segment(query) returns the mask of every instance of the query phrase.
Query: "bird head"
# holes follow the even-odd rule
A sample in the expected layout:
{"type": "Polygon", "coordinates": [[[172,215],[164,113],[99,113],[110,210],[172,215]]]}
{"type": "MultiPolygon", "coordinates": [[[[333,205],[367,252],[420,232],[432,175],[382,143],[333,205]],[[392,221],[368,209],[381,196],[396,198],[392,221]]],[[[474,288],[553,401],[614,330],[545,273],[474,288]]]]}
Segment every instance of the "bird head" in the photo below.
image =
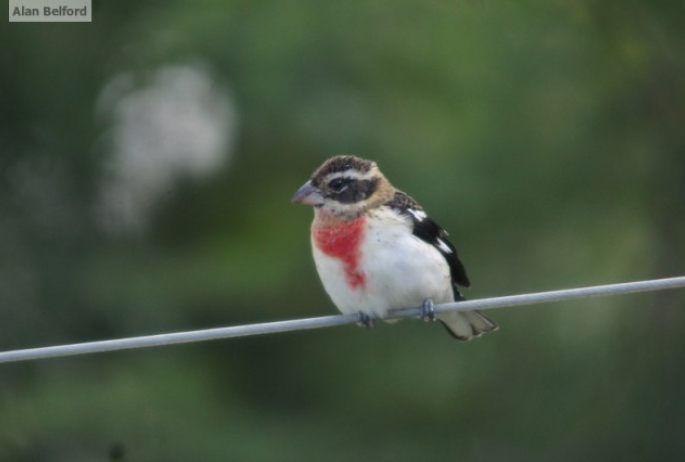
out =
{"type": "Polygon", "coordinates": [[[352,219],[358,217],[367,210],[377,207],[391,199],[394,193],[394,188],[380,171],[375,162],[352,156],[336,156],[323,163],[312,175],[309,180],[293,195],[292,202],[313,206],[327,215],[345,219],[352,219]]]}

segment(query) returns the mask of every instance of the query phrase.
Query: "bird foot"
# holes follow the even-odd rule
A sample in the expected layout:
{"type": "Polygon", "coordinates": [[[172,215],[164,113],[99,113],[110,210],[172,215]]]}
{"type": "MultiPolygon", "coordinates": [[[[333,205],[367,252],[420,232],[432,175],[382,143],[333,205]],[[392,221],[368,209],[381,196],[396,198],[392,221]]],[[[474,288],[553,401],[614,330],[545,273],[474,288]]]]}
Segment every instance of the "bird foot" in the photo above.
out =
{"type": "Polygon", "coordinates": [[[373,328],[375,325],[375,320],[369,315],[363,312],[359,312],[358,315],[358,324],[369,329],[373,328]]]}
{"type": "Polygon", "coordinates": [[[420,309],[420,313],[421,313],[420,317],[423,321],[428,322],[435,321],[436,317],[435,315],[434,304],[431,298],[427,298],[423,300],[420,309]]]}

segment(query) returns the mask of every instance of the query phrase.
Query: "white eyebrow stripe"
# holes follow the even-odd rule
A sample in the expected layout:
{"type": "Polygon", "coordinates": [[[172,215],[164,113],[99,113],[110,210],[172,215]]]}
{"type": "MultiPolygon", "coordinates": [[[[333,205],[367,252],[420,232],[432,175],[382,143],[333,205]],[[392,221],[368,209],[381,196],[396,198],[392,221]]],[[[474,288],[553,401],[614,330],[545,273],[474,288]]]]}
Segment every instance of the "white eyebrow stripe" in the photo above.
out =
{"type": "Polygon", "coordinates": [[[329,174],[326,178],[327,181],[330,181],[334,179],[343,177],[352,178],[358,180],[367,180],[373,178],[373,169],[366,173],[362,173],[357,170],[353,169],[349,169],[341,172],[337,172],[329,174]]]}
{"type": "Polygon", "coordinates": [[[437,239],[437,247],[442,251],[447,254],[451,254],[453,252],[452,251],[449,247],[442,239],[438,238],[437,239]]]}

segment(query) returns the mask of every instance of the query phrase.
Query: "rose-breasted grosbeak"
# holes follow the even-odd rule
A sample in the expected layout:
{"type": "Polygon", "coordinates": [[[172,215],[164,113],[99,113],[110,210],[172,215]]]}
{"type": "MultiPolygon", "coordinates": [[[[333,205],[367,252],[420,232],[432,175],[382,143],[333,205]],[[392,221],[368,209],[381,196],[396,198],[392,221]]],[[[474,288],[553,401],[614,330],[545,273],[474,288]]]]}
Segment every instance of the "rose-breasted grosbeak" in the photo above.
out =
{"type": "MultiPolygon", "coordinates": [[[[425,316],[433,318],[432,303],[442,304],[464,299],[458,290],[457,285],[468,287],[470,282],[453,246],[447,239],[447,233],[425,214],[421,206],[411,197],[395,188],[380,171],[374,162],[351,156],[338,156],[330,159],[320,166],[292,198],[292,202],[315,206],[315,214],[311,229],[312,246],[316,267],[325,289],[339,310],[345,314],[359,313],[361,322],[371,326],[372,318],[386,316],[390,311],[420,305],[425,316]]],[[[450,333],[457,339],[466,340],[497,329],[497,324],[479,311],[437,313],[437,318],[444,323],[450,333]]]]}

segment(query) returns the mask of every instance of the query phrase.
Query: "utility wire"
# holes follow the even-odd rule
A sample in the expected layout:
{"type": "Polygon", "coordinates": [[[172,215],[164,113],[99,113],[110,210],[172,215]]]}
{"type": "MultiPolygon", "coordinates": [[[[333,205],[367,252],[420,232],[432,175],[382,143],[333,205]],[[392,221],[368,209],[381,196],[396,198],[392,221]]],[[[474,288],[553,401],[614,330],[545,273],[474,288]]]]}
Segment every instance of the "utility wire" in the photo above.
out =
{"type": "MultiPolygon", "coordinates": [[[[290,320],[211,329],[143,336],[56,346],[0,352],[0,363],[4,363],[89,354],[127,349],[188,343],[227,338],[277,333],[337,326],[359,322],[358,315],[334,315],[313,318],[290,320]]],[[[435,305],[434,309],[437,314],[450,311],[482,310],[556,302],[581,298],[642,292],[648,292],[685,287],[685,276],[671,278],[577,288],[536,293],[471,300],[435,305]]],[[[386,319],[395,319],[420,316],[421,308],[408,308],[392,312],[386,319]]]]}

